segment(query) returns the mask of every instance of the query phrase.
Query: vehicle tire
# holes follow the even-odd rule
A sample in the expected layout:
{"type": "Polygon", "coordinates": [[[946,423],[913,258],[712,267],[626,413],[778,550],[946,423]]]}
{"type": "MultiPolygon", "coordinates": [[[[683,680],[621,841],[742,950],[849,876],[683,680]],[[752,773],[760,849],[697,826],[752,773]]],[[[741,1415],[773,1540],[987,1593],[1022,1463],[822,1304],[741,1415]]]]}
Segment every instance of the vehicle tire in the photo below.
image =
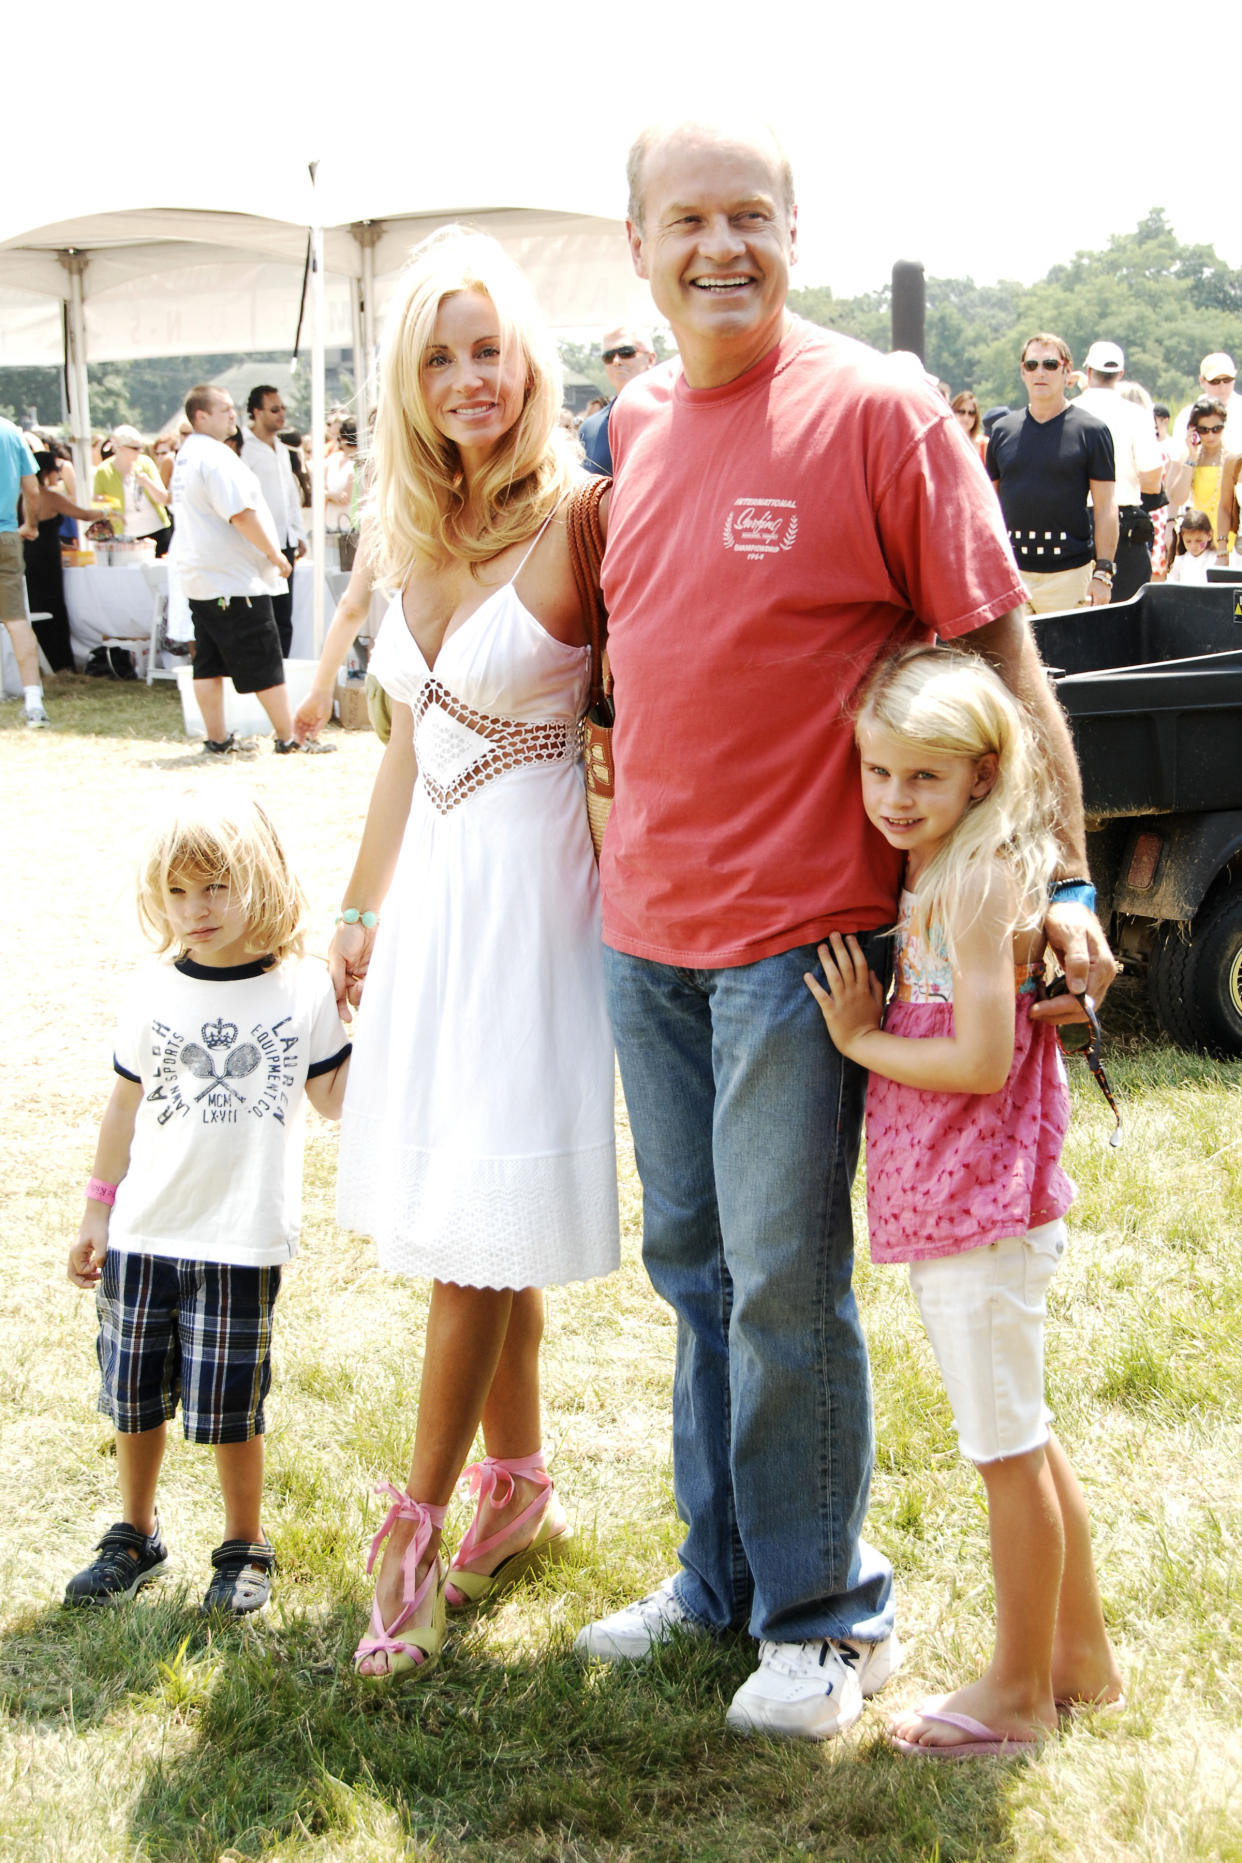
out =
{"type": "Polygon", "coordinates": [[[1148,997],[1153,1011],[1164,1033],[1176,1044],[1187,1049],[1201,1048],[1207,1045],[1207,1034],[1193,1012],[1192,974],[1197,953],[1189,932],[1174,922],[1163,927],[1148,959],[1148,997]]]}
{"type": "Polygon", "coordinates": [[[1192,927],[1191,948],[1195,955],[1191,976],[1192,1012],[1205,1031],[1207,1047],[1215,1053],[1232,1057],[1242,1055],[1242,891],[1232,887],[1198,915],[1192,927]]]}
{"type": "Polygon", "coordinates": [[[1152,954],[1149,966],[1149,995],[1160,1024],[1176,1043],[1231,1057],[1242,1055],[1242,892],[1232,887],[1204,908],[1192,923],[1188,941],[1171,927],[1152,954]]]}

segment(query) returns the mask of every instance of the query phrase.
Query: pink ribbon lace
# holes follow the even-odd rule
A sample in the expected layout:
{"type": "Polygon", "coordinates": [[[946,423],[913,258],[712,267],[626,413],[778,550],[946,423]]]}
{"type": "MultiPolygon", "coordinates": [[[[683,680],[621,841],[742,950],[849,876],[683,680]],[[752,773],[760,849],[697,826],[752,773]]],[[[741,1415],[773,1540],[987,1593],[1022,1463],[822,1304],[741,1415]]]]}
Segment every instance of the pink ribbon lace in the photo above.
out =
{"type": "Polygon", "coordinates": [[[547,1472],[544,1452],[541,1448],[529,1457],[518,1459],[504,1459],[489,1457],[469,1467],[462,1473],[476,1499],[476,1511],[469,1527],[455,1554],[450,1569],[463,1567],[473,1559],[487,1554],[545,1509],[553,1488],[552,1478],[547,1472]],[[482,1541],[477,1540],[479,1507],[485,1499],[499,1508],[504,1507],[514,1494],[516,1478],[532,1480],[539,1484],[539,1491],[532,1502],[499,1532],[482,1541]]]}
{"type": "Polygon", "coordinates": [[[417,1501],[390,1483],[379,1483],[373,1491],[378,1495],[391,1497],[392,1504],[372,1541],[366,1564],[366,1573],[371,1573],[380,1548],[398,1521],[415,1522],[415,1531],[401,1562],[403,1606],[392,1624],[386,1627],[382,1623],[377,1599],[372,1614],[371,1635],[359,1644],[355,1658],[381,1653],[405,1653],[422,1662],[425,1653],[419,1646],[401,1640],[398,1633],[412,1621],[437,1580],[439,1563],[433,1562],[421,1584],[417,1583],[417,1569],[429,1546],[432,1532],[442,1527],[448,1506],[437,1506],[417,1501]]]}

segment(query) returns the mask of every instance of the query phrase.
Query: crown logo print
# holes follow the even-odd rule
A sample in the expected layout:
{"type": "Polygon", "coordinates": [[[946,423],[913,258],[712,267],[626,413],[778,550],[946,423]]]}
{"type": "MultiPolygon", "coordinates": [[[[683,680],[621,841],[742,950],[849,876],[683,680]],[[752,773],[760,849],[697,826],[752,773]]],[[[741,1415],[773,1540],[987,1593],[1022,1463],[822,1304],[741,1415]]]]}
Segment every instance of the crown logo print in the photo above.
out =
{"type": "Polygon", "coordinates": [[[209,1050],[231,1048],[237,1039],[238,1029],[236,1024],[225,1023],[222,1018],[217,1018],[216,1022],[202,1025],[201,1032],[204,1042],[209,1050]]]}

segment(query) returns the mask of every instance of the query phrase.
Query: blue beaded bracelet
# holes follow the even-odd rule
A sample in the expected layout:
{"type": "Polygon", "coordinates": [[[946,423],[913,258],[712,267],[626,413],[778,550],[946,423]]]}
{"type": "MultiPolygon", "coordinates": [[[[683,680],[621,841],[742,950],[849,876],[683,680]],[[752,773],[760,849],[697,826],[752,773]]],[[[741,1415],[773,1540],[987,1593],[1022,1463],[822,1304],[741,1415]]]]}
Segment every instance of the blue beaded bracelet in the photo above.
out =
{"type": "Polygon", "coordinates": [[[378,923],[378,914],[371,910],[361,911],[356,908],[351,907],[343,910],[336,922],[349,925],[360,924],[368,930],[374,928],[378,923]]]}
{"type": "Polygon", "coordinates": [[[1083,905],[1088,911],[1094,913],[1096,909],[1096,889],[1089,880],[1076,878],[1051,882],[1049,889],[1050,904],[1058,905],[1068,903],[1083,905]]]}

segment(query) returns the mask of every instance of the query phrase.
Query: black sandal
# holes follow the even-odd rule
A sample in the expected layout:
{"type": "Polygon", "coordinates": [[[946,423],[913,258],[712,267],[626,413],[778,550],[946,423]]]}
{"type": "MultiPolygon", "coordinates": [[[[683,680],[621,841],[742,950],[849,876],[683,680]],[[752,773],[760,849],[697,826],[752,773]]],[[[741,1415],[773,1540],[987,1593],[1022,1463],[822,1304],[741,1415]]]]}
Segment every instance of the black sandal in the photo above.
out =
{"type": "Polygon", "coordinates": [[[97,1559],[68,1582],[64,1602],[70,1605],[112,1605],[133,1599],[141,1587],[158,1577],[165,1571],[168,1553],[157,1518],[154,1532],[149,1537],[123,1521],[114,1524],[96,1545],[97,1559]]]}

